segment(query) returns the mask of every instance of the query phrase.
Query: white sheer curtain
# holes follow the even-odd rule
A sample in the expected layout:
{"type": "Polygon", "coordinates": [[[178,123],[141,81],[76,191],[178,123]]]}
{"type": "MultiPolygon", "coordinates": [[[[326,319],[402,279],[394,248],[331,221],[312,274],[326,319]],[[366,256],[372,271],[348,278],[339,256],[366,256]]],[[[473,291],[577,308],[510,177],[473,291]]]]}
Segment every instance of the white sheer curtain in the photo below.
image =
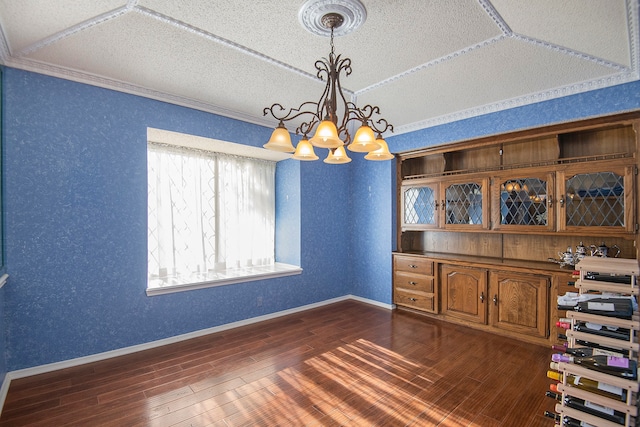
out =
{"type": "Polygon", "coordinates": [[[185,279],[231,268],[274,264],[275,206],[275,162],[152,143],[148,147],[148,278],[179,277],[185,279]]]}

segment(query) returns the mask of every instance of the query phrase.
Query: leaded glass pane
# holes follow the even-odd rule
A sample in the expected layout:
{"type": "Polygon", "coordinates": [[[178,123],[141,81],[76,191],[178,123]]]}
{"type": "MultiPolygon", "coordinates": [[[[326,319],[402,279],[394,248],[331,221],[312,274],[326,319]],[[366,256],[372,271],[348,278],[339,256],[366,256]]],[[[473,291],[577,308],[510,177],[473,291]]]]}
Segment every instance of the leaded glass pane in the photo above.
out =
{"type": "Polygon", "coordinates": [[[453,184],[447,187],[445,194],[446,200],[446,224],[482,224],[482,186],[475,183],[465,183],[463,184],[453,184]]]}
{"type": "Polygon", "coordinates": [[[427,187],[413,187],[405,190],[404,195],[404,220],[405,224],[435,224],[435,198],[434,189],[427,187]]]}
{"type": "Polygon", "coordinates": [[[624,226],[624,177],[611,172],[599,172],[597,173],[577,174],[567,180],[565,185],[566,221],[567,226],[624,226]]]}
{"type": "Polygon", "coordinates": [[[547,189],[547,185],[546,181],[535,178],[524,178],[522,179],[513,179],[505,181],[501,183],[501,224],[508,225],[536,225],[547,226],[547,210],[546,205],[547,189]]]}

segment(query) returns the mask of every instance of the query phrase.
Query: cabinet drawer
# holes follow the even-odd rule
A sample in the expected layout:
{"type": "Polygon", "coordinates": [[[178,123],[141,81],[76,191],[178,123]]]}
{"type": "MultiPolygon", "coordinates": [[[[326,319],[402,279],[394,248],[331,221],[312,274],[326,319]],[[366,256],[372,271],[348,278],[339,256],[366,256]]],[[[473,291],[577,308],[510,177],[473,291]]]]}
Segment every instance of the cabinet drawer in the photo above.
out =
{"type": "Polygon", "coordinates": [[[403,288],[411,290],[432,293],[434,292],[434,278],[431,276],[427,276],[418,274],[414,274],[400,271],[394,272],[394,286],[398,288],[403,288]]]}
{"type": "Polygon", "coordinates": [[[434,300],[433,296],[428,296],[423,294],[410,292],[396,289],[395,292],[395,304],[401,305],[425,311],[435,312],[435,307],[434,300]]]}
{"type": "Polygon", "coordinates": [[[394,270],[397,271],[411,272],[413,273],[429,275],[433,275],[433,261],[424,258],[418,257],[395,255],[394,258],[394,270]]]}

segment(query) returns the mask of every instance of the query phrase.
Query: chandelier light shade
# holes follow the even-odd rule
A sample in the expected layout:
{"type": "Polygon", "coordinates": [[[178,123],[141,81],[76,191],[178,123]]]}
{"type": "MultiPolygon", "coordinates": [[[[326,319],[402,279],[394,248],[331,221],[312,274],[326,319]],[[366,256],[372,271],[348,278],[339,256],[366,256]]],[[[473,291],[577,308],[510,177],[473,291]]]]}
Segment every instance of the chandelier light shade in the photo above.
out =
{"type": "Polygon", "coordinates": [[[356,131],[353,141],[347,148],[352,151],[357,152],[369,152],[380,148],[380,145],[376,142],[374,133],[372,129],[368,126],[364,124],[356,131]]]}
{"type": "Polygon", "coordinates": [[[325,157],[324,163],[333,164],[343,164],[348,163],[352,161],[352,159],[348,157],[343,145],[334,150],[330,150],[326,159],[325,157]]]}
{"type": "Polygon", "coordinates": [[[271,150],[285,152],[294,152],[295,150],[292,144],[290,135],[288,131],[282,122],[280,122],[279,126],[275,128],[269,140],[263,147],[271,150]]]}
{"type": "Polygon", "coordinates": [[[313,138],[311,138],[310,143],[315,146],[321,148],[336,148],[344,145],[344,142],[339,138],[338,131],[335,124],[331,120],[327,119],[320,122],[317,127],[316,132],[313,138]]]}
{"type": "Polygon", "coordinates": [[[389,152],[388,146],[385,140],[379,134],[375,142],[379,144],[380,148],[370,152],[364,157],[366,160],[379,161],[394,159],[394,155],[389,152]]]}
{"type": "MultiPolygon", "coordinates": [[[[339,12],[328,12],[317,19],[330,33],[330,55],[315,62],[316,76],[327,83],[318,101],[306,101],[296,108],[285,109],[281,104],[276,103],[264,109],[263,115],[269,114],[279,122],[265,148],[285,152],[295,152],[292,158],[300,160],[318,160],[313,147],[329,149],[329,153],[324,162],[331,164],[342,164],[352,162],[345,152],[345,147],[354,152],[367,153],[365,160],[389,160],[394,158],[381,135],[388,131],[393,132],[393,125],[380,116],[379,106],[366,105],[358,108],[353,102],[348,101],[340,83],[340,76],[352,74],[351,59],[335,54],[334,43],[334,30],[342,25],[345,19],[339,12]],[[293,147],[290,136],[284,123],[295,119],[302,120],[294,132],[302,136],[297,148],[293,147]],[[357,123],[361,124],[352,138],[351,133],[357,123]]],[[[327,10],[327,1],[308,0],[308,4],[317,9],[327,10]]],[[[364,7],[358,0],[351,0],[363,11],[364,7]]],[[[300,13],[301,17],[306,11],[304,6],[300,13]]]]}
{"type": "Polygon", "coordinates": [[[315,153],[312,144],[305,137],[299,141],[294,153],[293,158],[297,160],[308,161],[318,160],[319,158],[315,153]]]}

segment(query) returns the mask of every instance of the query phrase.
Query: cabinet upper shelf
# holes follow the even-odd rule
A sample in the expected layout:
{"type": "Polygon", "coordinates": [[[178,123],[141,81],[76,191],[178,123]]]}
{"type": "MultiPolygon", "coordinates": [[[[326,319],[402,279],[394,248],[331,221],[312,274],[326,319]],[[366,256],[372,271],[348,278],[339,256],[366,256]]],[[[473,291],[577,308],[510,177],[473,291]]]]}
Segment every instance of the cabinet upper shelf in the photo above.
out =
{"type": "Polygon", "coordinates": [[[487,137],[476,140],[452,143],[399,154],[402,163],[400,173],[402,181],[436,176],[532,167],[537,167],[634,157],[636,152],[636,136],[633,124],[637,115],[628,114],[615,118],[614,122],[602,123],[602,119],[546,127],[538,130],[539,134],[535,135],[535,130],[522,131],[493,137],[487,137]]]}

